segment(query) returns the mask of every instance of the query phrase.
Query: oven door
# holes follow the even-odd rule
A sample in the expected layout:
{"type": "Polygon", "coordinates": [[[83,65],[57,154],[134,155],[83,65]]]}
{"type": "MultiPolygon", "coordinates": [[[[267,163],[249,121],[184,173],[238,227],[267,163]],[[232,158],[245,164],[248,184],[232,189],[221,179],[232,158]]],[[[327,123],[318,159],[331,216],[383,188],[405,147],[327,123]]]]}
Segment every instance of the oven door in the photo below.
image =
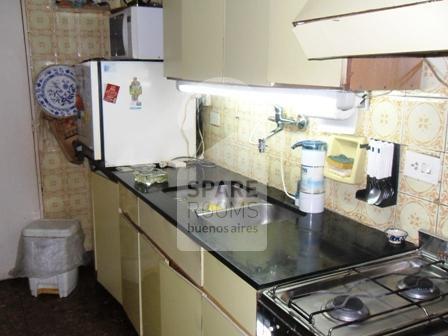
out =
{"type": "Polygon", "coordinates": [[[257,336],[312,336],[314,335],[300,325],[290,316],[271,302],[262,296],[257,303],[257,336]]]}

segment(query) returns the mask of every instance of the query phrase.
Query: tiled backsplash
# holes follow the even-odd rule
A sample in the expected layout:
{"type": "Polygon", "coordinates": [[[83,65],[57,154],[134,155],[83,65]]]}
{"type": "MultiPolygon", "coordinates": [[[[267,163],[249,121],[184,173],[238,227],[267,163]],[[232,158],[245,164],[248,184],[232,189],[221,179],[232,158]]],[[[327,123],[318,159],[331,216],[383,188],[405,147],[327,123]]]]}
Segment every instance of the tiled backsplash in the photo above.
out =
{"type": "MultiPolygon", "coordinates": [[[[326,179],[326,207],[371,226],[381,229],[391,226],[402,227],[410,233],[410,238],[415,241],[417,237],[417,230],[422,228],[448,236],[448,152],[447,133],[448,99],[441,98],[402,97],[390,94],[386,95],[374,92],[369,109],[360,110],[356,135],[370,137],[400,143],[401,147],[400,181],[398,202],[396,206],[382,209],[359,201],[355,198],[355,192],[363,186],[345,184],[326,179]],[[434,186],[402,175],[404,163],[404,153],[408,149],[442,158],[443,166],[443,175],[439,184],[434,186]]],[[[268,134],[276,125],[266,118],[274,115],[273,106],[242,99],[235,99],[212,96],[212,106],[203,109],[203,121],[206,152],[205,157],[228,168],[278,188],[282,189],[280,170],[281,155],[283,155],[285,176],[288,191],[295,192],[297,181],[300,177],[300,149],[292,151],[289,146],[300,139],[312,138],[325,139],[330,135],[316,132],[316,123],[312,119],[308,131],[302,132],[289,128],[269,139],[267,152],[261,155],[257,149],[257,139],[268,134]],[[210,125],[210,115],[212,111],[220,113],[221,126],[210,125]]],[[[285,105],[285,112],[293,117],[297,111],[285,105]]],[[[446,88],[434,88],[433,92],[444,93],[446,88]]]]}
{"type": "MultiPolygon", "coordinates": [[[[96,57],[105,57],[110,55],[108,25],[108,14],[100,12],[66,11],[59,9],[55,9],[53,0],[26,0],[25,5],[27,28],[32,75],[33,80],[44,67],[54,64],[75,64],[85,59],[96,57]]],[[[41,175],[44,212],[45,218],[74,218],[80,220],[86,236],[85,246],[88,250],[92,250],[92,223],[88,167],[70,164],[63,155],[45,120],[40,117],[41,123],[35,126],[38,132],[39,154],[39,162],[41,175]]]]}

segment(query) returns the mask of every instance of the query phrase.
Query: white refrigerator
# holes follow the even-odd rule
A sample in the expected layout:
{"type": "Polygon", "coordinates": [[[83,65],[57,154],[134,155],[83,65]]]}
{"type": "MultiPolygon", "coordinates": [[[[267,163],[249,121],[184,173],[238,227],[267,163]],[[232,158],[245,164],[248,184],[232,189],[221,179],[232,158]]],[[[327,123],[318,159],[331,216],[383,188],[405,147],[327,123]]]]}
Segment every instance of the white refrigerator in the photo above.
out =
{"type": "Polygon", "coordinates": [[[178,91],[175,81],[167,80],[163,75],[163,62],[157,61],[88,61],[75,66],[79,94],[82,102],[78,121],[79,139],[84,148],[84,152],[90,159],[101,162],[107,167],[153,163],[171,159],[180,156],[194,156],[196,148],[196,102],[193,96],[178,91]]]}

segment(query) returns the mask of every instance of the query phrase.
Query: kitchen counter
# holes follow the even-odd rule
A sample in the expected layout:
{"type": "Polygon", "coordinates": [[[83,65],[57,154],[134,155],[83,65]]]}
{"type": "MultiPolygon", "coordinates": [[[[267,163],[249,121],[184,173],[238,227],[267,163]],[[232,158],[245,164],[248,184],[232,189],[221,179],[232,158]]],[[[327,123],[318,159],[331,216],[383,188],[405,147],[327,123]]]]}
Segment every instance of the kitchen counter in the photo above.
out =
{"type": "Polygon", "coordinates": [[[199,166],[177,169],[167,168],[169,182],[158,185],[153,185],[148,193],[140,192],[134,185],[133,173],[112,171],[113,176],[132,192],[166,219],[208,251],[254,288],[258,290],[297,278],[309,276],[417,249],[415,245],[408,242],[397,247],[388,243],[383,232],[364,225],[328,210],[321,214],[303,214],[296,207],[289,205],[281,191],[261,184],[221,167],[208,168],[199,166]],[[171,195],[172,191],[184,188],[194,180],[200,185],[205,181],[211,184],[221,181],[240,181],[244,186],[248,182],[263,197],[269,202],[284,207],[286,211],[291,210],[295,213],[292,218],[276,221],[266,225],[257,225],[254,235],[223,232],[209,232],[197,230],[197,216],[189,216],[192,212],[188,210],[183,202],[178,200],[171,195]],[[254,245],[258,250],[252,250],[254,245]]]}

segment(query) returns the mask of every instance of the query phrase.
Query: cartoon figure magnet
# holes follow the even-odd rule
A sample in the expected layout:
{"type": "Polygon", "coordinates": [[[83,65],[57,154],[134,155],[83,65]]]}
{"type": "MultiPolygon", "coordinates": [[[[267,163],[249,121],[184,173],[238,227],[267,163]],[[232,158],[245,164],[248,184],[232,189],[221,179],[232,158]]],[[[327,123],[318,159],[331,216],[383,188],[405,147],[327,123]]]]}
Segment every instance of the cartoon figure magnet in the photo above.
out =
{"type": "Polygon", "coordinates": [[[142,88],[141,84],[138,80],[137,77],[134,77],[129,87],[129,92],[131,96],[131,104],[130,108],[133,109],[140,109],[142,108],[142,104],[139,100],[140,95],[141,97],[142,92],[142,88]]]}

